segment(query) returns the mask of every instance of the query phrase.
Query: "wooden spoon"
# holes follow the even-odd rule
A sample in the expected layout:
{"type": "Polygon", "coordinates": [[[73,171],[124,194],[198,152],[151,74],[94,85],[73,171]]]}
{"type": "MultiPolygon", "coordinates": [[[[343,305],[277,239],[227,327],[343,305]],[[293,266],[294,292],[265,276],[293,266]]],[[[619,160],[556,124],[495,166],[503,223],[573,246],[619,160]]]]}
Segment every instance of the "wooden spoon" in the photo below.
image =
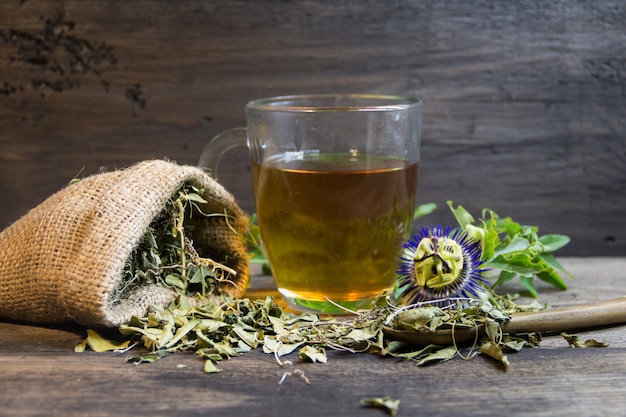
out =
{"type": "MultiPolygon", "coordinates": [[[[616,299],[599,302],[535,312],[522,312],[513,314],[510,320],[501,325],[502,331],[511,335],[535,332],[563,332],[575,330],[588,329],[626,323],[626,296],[616,299]]],[[[484,325],[470,328],[461,328],[431,331],[397,330],[387,326],[382,330],[391,339],[411,344],[416,346],[461,344],[474,341],[478,336],[484,332],[484,325]]]]}

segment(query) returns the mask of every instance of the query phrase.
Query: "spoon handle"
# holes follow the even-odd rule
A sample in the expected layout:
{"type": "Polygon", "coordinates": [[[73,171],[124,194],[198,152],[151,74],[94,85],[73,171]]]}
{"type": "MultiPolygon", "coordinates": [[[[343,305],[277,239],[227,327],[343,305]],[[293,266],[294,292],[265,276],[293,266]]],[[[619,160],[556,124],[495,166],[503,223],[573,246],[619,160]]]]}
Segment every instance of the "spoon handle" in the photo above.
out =
{"type": "Polygon", "coordinates": [[[510,321],[502,325],[502,331],[513,334],[532,332],[534,331],[541,332],[558,332],[594,328],[618,324],[626,322],[626,297],[599,302],[535,312],[514,313],[510,321]]]}
{"type": "MultiPolygon", "coordinates": [[[[501,324],[503,332],[511,334],[517,334],[533,332],[561,332],[595,328],[626,323],[626,296],[621,298],[599,302],[536,312],[515,313],[508,322],[501,324]]],[[[466,343],[476,340],[480,333],[484,331],[484,326],[470,328],[448,329],[433,331],[421,331],[399,330],[387,327],[383,329],[386,335],[392,339],[412,344],[418,346],[426,346],[430,344],[443,345],[466,343]]]]}

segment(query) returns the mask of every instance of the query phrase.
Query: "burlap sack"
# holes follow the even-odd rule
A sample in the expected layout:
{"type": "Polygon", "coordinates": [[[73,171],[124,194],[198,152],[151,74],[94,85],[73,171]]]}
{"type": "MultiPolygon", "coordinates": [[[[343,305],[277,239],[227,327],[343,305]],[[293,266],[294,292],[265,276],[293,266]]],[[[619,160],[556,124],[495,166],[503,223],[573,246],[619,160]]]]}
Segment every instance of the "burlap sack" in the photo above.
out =
{"type": "Polygon", "coordinates": [[[93,175],[70,185],[50,197],[6,229],[0,235],[0,317],[39,323],[54,323],[73,321],[88,327],[116,327],[127,322],[134,315],[143,316],[151,304],[166,306],[175,296],[171,290],[155,286],[140,287],[115,306],[108,297],[120,283],[124,264],[154,218],[164,208],[167,201],[187,182],[204,189],[204,198],[209,202],[201,208],[206,213],[226,213],[230,216],[227,223],[224,216],[202,217],[195,226],[193,238],[194,246],[200,255],[223,263],[237,271],[236,286],[226,284],[223,290],[234,296],[241,296],[248,284],[248,258],[243,237],[248,224],[247,218],[229,193],[219,184],[198,168],[178,165],[167,161],[156,160],[143,162],[123,170],[93,175]]]}

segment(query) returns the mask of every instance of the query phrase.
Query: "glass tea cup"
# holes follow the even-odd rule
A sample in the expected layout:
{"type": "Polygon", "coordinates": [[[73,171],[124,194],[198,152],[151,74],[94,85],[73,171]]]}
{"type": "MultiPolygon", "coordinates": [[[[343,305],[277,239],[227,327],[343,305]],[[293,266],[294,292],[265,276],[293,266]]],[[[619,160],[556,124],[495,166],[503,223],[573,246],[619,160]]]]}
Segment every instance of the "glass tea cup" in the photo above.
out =
{"type": "Polygon", "coordinates": [[[247,146],[249,151],[257,218],[263,245],[279,292],[292,308],[330,314],[371,307],[371,302],[393,286],[402,243],[408,238],[411,230],[417,190],[421,140],[422,104],[418,99],[395,96],[329,94],[275,97],[252,100],[245,107],[247,127],[232,129],[213,138],[203,151],[199,165],[216,172],[220,159],[228,150],[238,146],[247,146]]]}

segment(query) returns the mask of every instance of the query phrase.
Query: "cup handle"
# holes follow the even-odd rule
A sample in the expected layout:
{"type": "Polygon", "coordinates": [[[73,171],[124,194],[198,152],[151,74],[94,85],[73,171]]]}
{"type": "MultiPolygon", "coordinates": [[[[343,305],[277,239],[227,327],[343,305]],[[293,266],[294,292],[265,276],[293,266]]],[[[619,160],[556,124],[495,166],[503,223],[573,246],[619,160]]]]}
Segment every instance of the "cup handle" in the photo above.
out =
{"type": "Polygon", "coordinates": [[[211,173],[214,178],[217,178],[217,172],[220,160],[226,152],[237,147],[243,146],[247,146],[247,129],[243,127],[236,128],[233,128],[223,132],[212,138],[203,150],[200,156],[198,164],[199,168],[207,168],[211,173]]]}

